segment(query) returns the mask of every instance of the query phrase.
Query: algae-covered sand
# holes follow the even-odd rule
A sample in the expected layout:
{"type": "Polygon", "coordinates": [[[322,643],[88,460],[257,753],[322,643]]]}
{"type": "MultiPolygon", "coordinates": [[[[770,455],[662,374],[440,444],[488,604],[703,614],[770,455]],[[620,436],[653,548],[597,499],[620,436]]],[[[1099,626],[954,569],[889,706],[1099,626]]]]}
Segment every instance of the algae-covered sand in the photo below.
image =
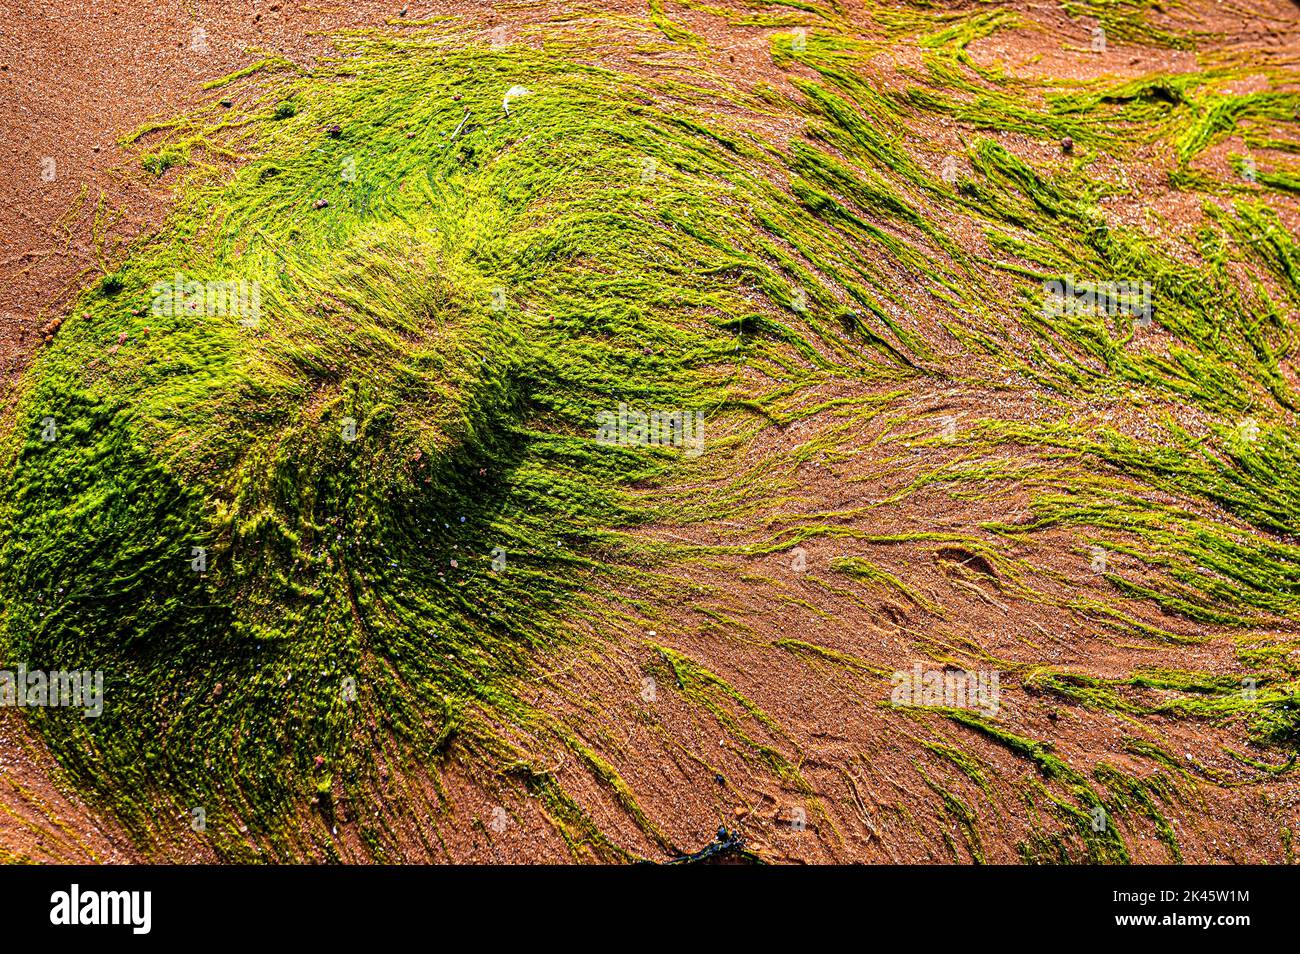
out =
{"type": "Polygon", "coordinates": [[[518,21],[414,15],[332,36],[333,57],[266,56],[209,83],[202,107],[124,134],[128,175],[172,189],[173,211],[58,308],[5,423],[0,529],[0,658],[33,669],[103,672],[104,713],[24,708],[59,788],[77,794],[145,859],[668,861],[721,841],[749,860],[1028,862],[1292,861],[1296,798],[1300,481],[1295,348],[1300,292],[1300,27],[1292,4],[1250,5],[1279,43],[1243,42],[1239,20],[1200,2],[701,4],[654,1],[638,9],[520,14],[518,21]]]}

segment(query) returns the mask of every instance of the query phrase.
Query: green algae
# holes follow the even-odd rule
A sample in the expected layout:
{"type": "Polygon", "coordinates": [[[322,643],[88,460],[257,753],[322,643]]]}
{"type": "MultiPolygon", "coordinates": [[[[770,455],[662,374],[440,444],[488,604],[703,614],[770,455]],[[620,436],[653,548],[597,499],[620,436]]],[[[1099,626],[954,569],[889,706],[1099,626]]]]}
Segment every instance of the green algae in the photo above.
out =
{"type": "MultiPolygon", "coordinates": [[[[388,738],[395,761],[434,778],[454,761],[536,796],[575,857],[621,861],[643,850],[613,843],[545,765],[552,751],[569,752],[656,850],[676,851],[598,743],[545,715],[521,688],[539,659],[641,617],[653,598],[683,590],[693,561],[774,553],[814,538],[959,547],[991,568],[1000,587],[1161,644],[1183,641],[1121,608],[1136,603],[1230,633],[1288,627],[1297,610],[1295,397],[1288,372],[1300,279],[1296,242],[1257,195],[1191,164],[1226,139],[1294,122],[1296,100],[1278,69],[1260,72],[1275,89],[1243,95],[1222,92],[1245,68],[1053,88],[982,66],[968,48],[977,39],[1029,25],[1001,12],[875,15],[890,38],[915,37],[926,65],[895,93],[871,82],[879,42],[852,37],[840,10],[803,2],[755,24],[828,28],[773,38],[773,62],[795,71],[788,90],[738,90],[698,67],[669,79],[590,65],[579,56],[610,24],[539,50],[448,42],[460,33],[350,34],[339,57],[309,71],[271,58],[211,84],[242,103],[142,129],[140,164],[155,177],[184,175],[169,224],[133,249],[109,285],[87,290],[30,375],[10,439],[0,580],[5,655],[37,665],[105,669],[113,708],[94,725],[48,713],[35,719],[63,765],[152,847],[174,842],[192,805],[208,806],[208,841],[228,859],[333,857],[335,802],[366,803],[377,784],[370,752],[388,738]],[[1003,387],[1011,374],[1062,399],[1191,411],[1207,424],[1191,432],[1172,412],[1138,436],[1096,421],[987,419],[954,437],[973,461],[916,478],[873,507],[897,504],[928,487],[982,495],[1003,484],[1029,492],[1032,520],[971,534],[871,534],[845,524],[862,511],[771,516],[798,488],[780,467],[848,453],[848,441],[919,379],[1003,387]],[[1191,240],[1110,222],[1104,202],[1123,193],[1092,164],[1105,152],[1129,158],[1142,143],[1168,150],[1178,186],[1237,200],[1212,205],[1191,240]],[[1046,596],[1003,546],[1060,528],[1143,564],[1142,579],[1108,571],[1118,606],[1046,596]],[[704,412],[710,451],[697,462],[676,449],[612,446],[596,440],[597,416],[623,405],[704,412]],[[1060,315],[1045,307],[1044,283],[1065,277],[1150,282],[1161,351],[1144,351],[1135,318],[1104,307],[1060,315]],[[155,314],[154,284],[174,276],[259,283],[262,317],[253,328],[229,314],[155,314]],[[636,529],[722,517],[750,519],[770,539],[712,548],[649,545],[636,529]],[[785,462],[726,469],[757,432],[803,420],[832,425],[785,462]],[[916,130],[943,118],[966,130],[959,176],[913,144],[916,130]],[[1080,146],[1079,161],[1046,164],[993,137],[1005,133],[1080,146]],[[752,119],[774,115],[802,123],[802,138],[767,142],[752,119]],[[287,823],[313,795],[315,826],[303,837],[287,823]],[[868,386],[867,396],[826,397],[831,380],[868,386]],[[1027,447],[1038,455],[1033,470],[998,462],[1027,447]],[[988,249],[972,248],[956,222],[986,236],[988,249]]],[[[1027,859],[1128,861],[1121,832],[1092,830],[1094,809],[1145,819],[1177,861],[1179,849],[1160,810],[1175,793],[1101,765],[1101,792],[1050,748],[963,712],[952,719],[1035,766],[1042,778],[1022,794],[1039,826],[1022,851],[1027,859]]],[[[1243,719],[1260,745],[1295,745],[1294,690],[1243,658],[1242,673],[1217,679],[1157,668],[1110,680],[1039,671],[1025,686],[1099,712],[1223,722],[1243,719]],[[1232,693],[1243,676],[1260,677],[1255,698],[1232,693]],[[1177,694],[1158,703],[1134,701],[1134,689],[1177,694]]],[[[663,642],[654,644],[683,696],[719,723],[752,763],[812,798],[790,733],[715,673],[663,642]]],[[[1197,41],[1150,25],[1148,3],[1073,3],[1120,41],[1189,49],[1197,41]]],[[[854,588],[892,591],[933,616],[943,612],[906,579],[859,555],[830,563],[854,588]]],[[[706,43],[659,2],[646,23],[621,27],[707,61],[706,43]]],[[[977,861],[985,857],[974,809],[948,787],[925,778],[977,861]]],[[[842,671],[883,674],[877,664],[794,638],[775,646],[842,671]]],[[[361,839],[378,858],[397,851],[394,825],[362,819],[361,839]]],[[[745,632],[724,604],[705,612],[711,632],[745,632]]],[[[947,749],[933,751],[981,786],[978,763],[947,749]]],[[[1287,173],[1262,172],[1257,184],[1286,191],[1287,173]]],[[[454,823],[440,795],[434,825],[454,823]]]]}

